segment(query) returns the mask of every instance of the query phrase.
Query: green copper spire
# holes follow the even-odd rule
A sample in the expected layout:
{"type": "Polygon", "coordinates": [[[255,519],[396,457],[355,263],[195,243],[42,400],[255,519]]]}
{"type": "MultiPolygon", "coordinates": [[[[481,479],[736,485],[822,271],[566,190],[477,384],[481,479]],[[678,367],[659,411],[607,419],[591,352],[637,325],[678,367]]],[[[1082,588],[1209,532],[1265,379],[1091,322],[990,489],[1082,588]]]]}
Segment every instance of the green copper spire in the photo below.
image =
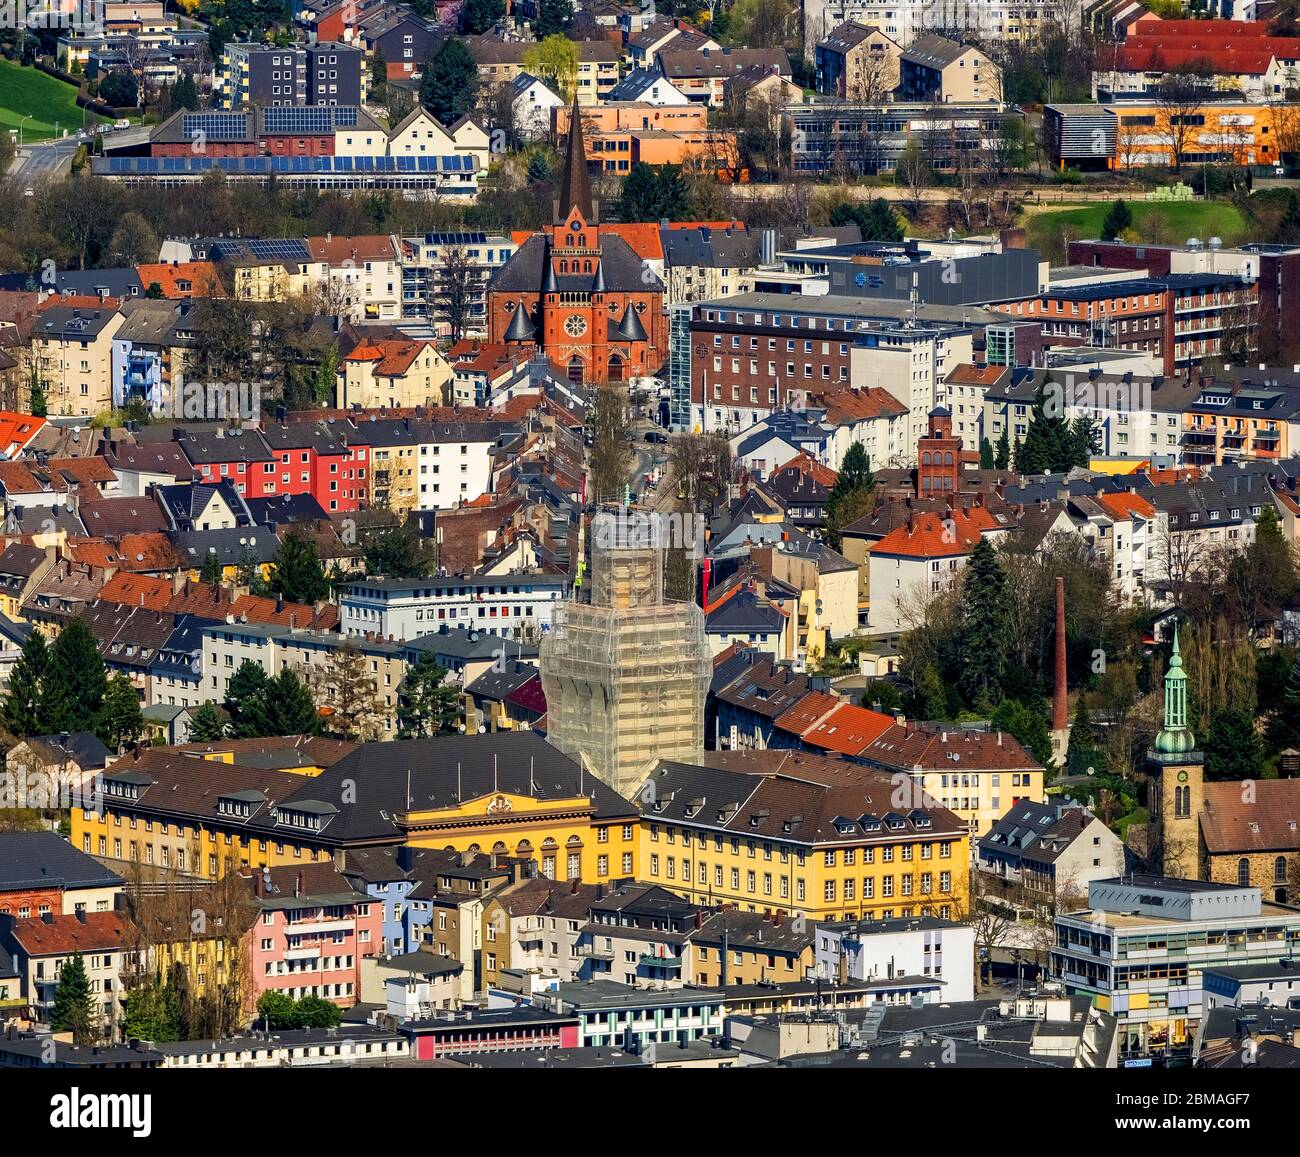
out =
{"type": "Polygon", "coordinates": [[[1173,647],[1165,680],[1165,695],[1164,726],[1154,740],[1154,752],[1163,755],[1177,755],[1189,753],[1195,750],[1195,740],[1187,725],[1187,679],[1180,652],[1178,632],[1175,627],[1173,647]]]}

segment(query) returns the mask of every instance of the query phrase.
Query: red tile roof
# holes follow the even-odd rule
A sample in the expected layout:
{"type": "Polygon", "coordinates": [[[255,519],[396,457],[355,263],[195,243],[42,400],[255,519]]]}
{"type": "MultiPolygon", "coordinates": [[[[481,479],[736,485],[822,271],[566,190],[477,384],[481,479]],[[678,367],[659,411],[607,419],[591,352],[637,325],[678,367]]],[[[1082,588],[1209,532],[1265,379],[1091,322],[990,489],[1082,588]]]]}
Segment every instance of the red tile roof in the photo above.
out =
{"type": "Polygon", "coordinates": [[[1261,780],[1253,781],[1253,802],[1245,802],[1241,782],[1205,783],[1204,788],[1204,804],[1199,817],[1201,830],[1207,849],[1212,854],[1244,854],[1264,852],[1292,852],[1300,849],[1300,779],[1261,780]]]}
{"type": "Polygon", "coordinates": [[[802,736],[819,724],[827,715],[841,705],[841,701],[834,696],[818,691],[809,691],[799,702],[774,720],[774,726],[778,729],[798,736],[802,736]]]}
{"type": "Polygon", "coordinates": [[[16,452],[24,448],[46,423],[46,418],[0,410],[0,454],[16,452]]]}
{"type": "Polygon", "coordinates": [[[1097,500],[1110,515],[1125,521],[1135,514],[1146,519],[1154,518],[1156,512],[1155,507],[1146,499],[1136,494],[1127,492],[1097,494],[1097,500]]]}
{"type": "Polygon", "coordinates": [[[49,924],[40,917],[13,920],[11,936],[18,942],[25,954],[36,956],[62,956],[122,948],[133,931],[131,921],[115,911],[105,912],[88,912],[84,914],[84,924],[75,914],[55,914],[49,924]]]}
{"type": "Polygon", "coordinates": [[[383,260],[396,260],[399,254],[392,238],[386,235],[310,237],[305,240],[313,260],[327,262],[332,266],[342,266],[349,261],[383,260]]]}
{"type": "Polygon", "coordinates": [[[919,558],[942,557],[968,554],[978,542],[983,532],[996,528],[998,524],[985,508],[977,506],[966,510],[952,510],[943,515],[926,512],[917,513],[905,524],[894,529],[871,548],[872,554],[919,558]]]}
{"type": "Polygon", "coordinates": [[[813,481],[825,487],[832,487],[838,479],[837,472],[817,461],[805,451],[801,451],[798,455],[774,470],[770,476],[774,477],[788,470],[798,470],[801,474],[811,477],[813,481]]]}
{"type": "Polygon", "coordinates": [[[154,284],[158,285],[165,299],[184,299],[209,296],[212,292],[219,296],[224,293],[215,263],[203,261],[145,264],[137,266],[137,274],[146,291],[154,284]]]}
{"type": "Polygon", "coordinates": [[[892,716],[849,704],[845,704],[803,735],[804,741],[813,746],[850,755],[859,754],[895,723],[892,716]]]}

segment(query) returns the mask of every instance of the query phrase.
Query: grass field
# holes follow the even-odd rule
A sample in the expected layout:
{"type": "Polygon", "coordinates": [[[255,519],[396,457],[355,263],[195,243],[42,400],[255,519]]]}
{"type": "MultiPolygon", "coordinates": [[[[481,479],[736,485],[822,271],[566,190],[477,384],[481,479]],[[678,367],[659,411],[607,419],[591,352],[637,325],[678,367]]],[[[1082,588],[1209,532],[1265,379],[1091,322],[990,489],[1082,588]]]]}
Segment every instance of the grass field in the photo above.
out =
{"type": "Polygon", "coordinates": [[[83,123],[83,110],[75,104],[76,91],[72,86],[29,67],[22,67],[8,60],[0,59],[0,130],[17,129],[21,121],[23,143],[55,137],[57,124],[60,136],[64,129],[79,130],[83,123]]]}
{"type": "MultiPolygon", "coordinates": [[[[1133,230],[1144,240],[1153,243],[1180,243],[1194,236],[1206,240],[1212,236],[1219,236],[1227,246],[1247,239],[1251,227],[1245,216],[1235,205],[1223,202],[1185,202],[1163,203],[1132,200],[1127,202],[1133,214],[1133,230]]],[[[1100,237],[1102,225],[1110,208],[1110,203],[1100,202],[1074,208],[1033,214],[1026,222],[1029,244],[1048,254],[1056,255],[1061,246],[1062,231],[1067,229],[1072,239],[1094,239],[1100,237]]]]}

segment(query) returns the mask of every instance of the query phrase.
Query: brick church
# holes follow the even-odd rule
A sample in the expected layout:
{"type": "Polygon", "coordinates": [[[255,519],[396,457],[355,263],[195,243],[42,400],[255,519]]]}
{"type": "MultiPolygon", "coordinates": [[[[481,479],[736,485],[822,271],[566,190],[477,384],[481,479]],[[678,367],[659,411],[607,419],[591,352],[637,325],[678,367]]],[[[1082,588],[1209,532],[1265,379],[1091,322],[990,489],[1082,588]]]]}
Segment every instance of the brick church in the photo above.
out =
{"type": "Polygon", "coordinates": [[[586,151],[581,117],[575,105],[555,223],[528,239],[494,277],[488,288],[489,340],[515,349],[535,347],[554,365],[565,370],[571,381],[582,383],[616,382],[657,373],[667,359],[668,331],[661,280],[621,236],[597,223],[586,162],[586,151]]]}

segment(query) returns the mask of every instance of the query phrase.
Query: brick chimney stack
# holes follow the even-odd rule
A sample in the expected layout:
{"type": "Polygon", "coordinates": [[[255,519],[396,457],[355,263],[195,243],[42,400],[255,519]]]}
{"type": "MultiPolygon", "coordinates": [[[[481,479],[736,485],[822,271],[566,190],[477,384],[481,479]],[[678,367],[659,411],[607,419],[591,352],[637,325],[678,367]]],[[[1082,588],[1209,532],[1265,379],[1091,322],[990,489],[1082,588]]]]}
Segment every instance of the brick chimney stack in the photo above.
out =
{"type": "Polygon", "coordinates": [[[1055,732],[1065,732],[1069,725],[1068,720],[1067,697],[1065,593],[1063,577],[1057,576],[1056,581],[1056,625],[1055,672],[1052,727],[1055,732]]]}

